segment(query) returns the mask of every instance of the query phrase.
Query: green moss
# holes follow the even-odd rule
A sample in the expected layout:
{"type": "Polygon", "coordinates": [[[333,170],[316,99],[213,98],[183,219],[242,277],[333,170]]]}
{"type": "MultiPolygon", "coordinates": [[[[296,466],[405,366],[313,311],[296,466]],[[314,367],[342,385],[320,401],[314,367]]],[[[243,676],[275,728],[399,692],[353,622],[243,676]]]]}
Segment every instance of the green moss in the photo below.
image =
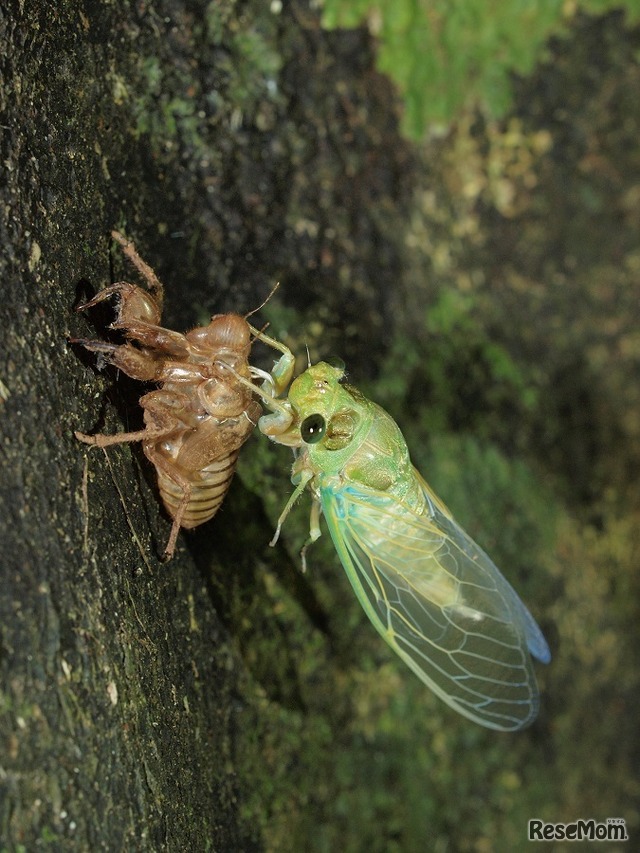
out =
{"type": "Polygon", "coordinates": [[[134,78],[126,80],[114,76],[113,91],[117,104],[130,99],[135,124],[131,131],[137,136],[148,135],[155,150],[160,153],[179,139],[201,156],[212,155],[209,150],[212,127],[221,124],[256,120],[266,101],[278,99],[277,76],[282,62],[276,39],[274,16],[265,8],[261,14],[238,16],[235,2],[225,3],[212,2],[208,6],[202,23],[190,22],[193,43],[189,46],[192,53],[209,59],[210,71],[206,74],[196,73],[188,60],[166,64],[155,54],[146,56],[141,52],[134,78]]]}
{"type": "Polygon", "coordinates": [[[324,0],[323,19],[327,27],[353,27],[366,21],[380,40],[379,67],[396,81],[405,99],[404,129],[413,138],[422,138],[429,126],[448,124],[462,108],[480,105],[491,115],[503,115],[512,104],[511,74],[528,74],[544,54],[546,42],[551,35],[565,33],[568,22],[578,9],[598,13],[620,8],[626,9],[631,20],[635,20],[640,12],[638,0],[584,0],[573,5],[557,0],[531,0],[519,3],[503,0],[489,4],[481,0],[440,0],[436,2],[421,0],[359,0],[324,0]]]}

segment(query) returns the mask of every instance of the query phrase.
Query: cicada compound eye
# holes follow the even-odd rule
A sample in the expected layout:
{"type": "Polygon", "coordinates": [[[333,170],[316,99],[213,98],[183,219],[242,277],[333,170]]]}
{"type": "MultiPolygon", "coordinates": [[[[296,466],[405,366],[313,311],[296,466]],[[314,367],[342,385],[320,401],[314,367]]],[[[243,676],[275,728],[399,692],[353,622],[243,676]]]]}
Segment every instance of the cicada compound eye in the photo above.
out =
{"type": "Polygon", "coordinates": [[[301,425],[300,429],[302,440],[307,444],[317,444],[322,438],[326,431],[326,422],[324,418],[321,414],[312,414],[305,418],[301,425]]]}
{"type": "Polygon", "coordinates": [[[330,366],[344,374],[346,369],[346,366],[344,360],[338,356],[331,356],[326,359],[326,363],[330,365],[330,366]]]}

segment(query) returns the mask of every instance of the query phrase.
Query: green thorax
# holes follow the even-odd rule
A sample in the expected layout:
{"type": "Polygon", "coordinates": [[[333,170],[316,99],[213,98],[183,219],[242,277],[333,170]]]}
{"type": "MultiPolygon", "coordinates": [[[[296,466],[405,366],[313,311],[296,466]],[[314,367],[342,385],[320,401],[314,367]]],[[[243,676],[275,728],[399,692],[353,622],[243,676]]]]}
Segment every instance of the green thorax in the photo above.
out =
{"type": "Polygon", "coordinates": [[[381,407],[366,398],[356,389],[342,382],[343,370],[321,362],[309,368],[293,382],[289,392],[288,399],[296,413],[296,425],[301,433],[301,445],[306,452],[301,462],[313,471],[315,487],[321,491],[351,484],[394,495],[418,508],[422,501],[405,441],[397,424],[381,407]],[[324,427],[310,436],[306,425],[320,425],[324,420],[324,427]]]}

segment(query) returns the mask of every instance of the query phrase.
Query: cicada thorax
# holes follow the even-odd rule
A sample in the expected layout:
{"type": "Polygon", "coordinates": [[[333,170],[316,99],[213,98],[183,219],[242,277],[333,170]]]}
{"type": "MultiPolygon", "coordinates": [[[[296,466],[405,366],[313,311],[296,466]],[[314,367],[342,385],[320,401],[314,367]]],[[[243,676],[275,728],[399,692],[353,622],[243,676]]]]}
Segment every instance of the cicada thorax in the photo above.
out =
{"type": "Polygon", "coordinates": [[[208,325],[195,328],[186,333],[185,337],[194,358],[200,357],[204,360],[218,359],[229,362],[231,360],[237,363],[238,367],[245,366],[248,375],[248,359],[252,344],[250,327],[245,318],[235,314],[225,314],[223,315],[214,315],[208,325]]]}

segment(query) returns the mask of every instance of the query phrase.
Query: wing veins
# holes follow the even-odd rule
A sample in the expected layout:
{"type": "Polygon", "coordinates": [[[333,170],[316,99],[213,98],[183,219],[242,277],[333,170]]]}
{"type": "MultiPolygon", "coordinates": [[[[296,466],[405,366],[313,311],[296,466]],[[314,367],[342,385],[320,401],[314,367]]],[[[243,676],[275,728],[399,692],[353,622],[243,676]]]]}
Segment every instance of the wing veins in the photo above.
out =
{"type": "Polygon", "coordinates": [[[362,493],[351,487],[323,496],[323,510],[334,542],[354,590],[376,629],[413,671],[450,705],[476,721],[499,729],[523,727],[537,713],[537,690],[518,609],[519,599],[486,555],[464,533],[448,515],[444,515],[430,500],[428,513],[421,517],[402,503],[383,493],[362,493]]]}

